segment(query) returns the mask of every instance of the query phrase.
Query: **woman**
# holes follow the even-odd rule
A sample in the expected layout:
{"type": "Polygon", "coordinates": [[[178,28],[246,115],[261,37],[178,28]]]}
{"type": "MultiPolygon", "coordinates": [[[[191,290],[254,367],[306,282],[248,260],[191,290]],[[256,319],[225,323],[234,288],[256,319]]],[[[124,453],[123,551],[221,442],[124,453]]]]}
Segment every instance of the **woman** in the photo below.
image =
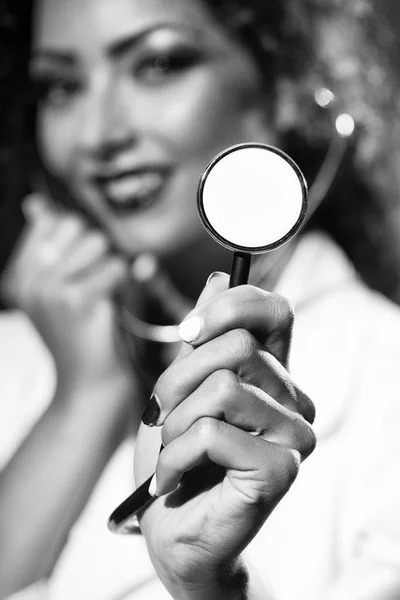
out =
{"type": "MultiPolygon", "coordinates": [[[[227,145],[248,140],[279,144],[299,105],[314,72],[308,39],[314,11],[311,3],[220,3],[172,1],[107,0],[78,2],[41,0],[34,9],[31,73],[40,91],[36,122],[38,154],[33,187],[48,198],[33,196],[23,206],[29,223],[7,270],[4,287],[9,298],[28,313],[55,360],[58,378],[55,396],[2,474],[1,541],[7,548],[7,561],[2,566],[3,595],[49,577],[50,597],[120,597],[132,574],[140,586],[134,597],[162,597],[162,590],[146,587],[148,570],[141,538],[107,538],[104,560],[88,532],[98,531],[111,508],[123,498],[122,480],[131,485],[124,469],[127,459],[127,415],[145,403],[145,391],[155,383],[154,393],[145,410],[136,455],[137,484],[153,470],[160,450],[160,425],[165,449],[161,452],[152,489],[159,497],[142,517],[141,526],[158,577],[174,598],[265,597],[274,587],[278,598],[357,598],[366,586],[378,599],[398,591],[397,571],[389,559],[383,564],[368,553],[369,538],[362,543],[367,517],[351,509],[370,482],[370,461],[361,462],[371,436],[388,435],[388,428],[375,432],[377,419],[390,413],[390,428],[398,422],[393,407],[396,385],[387,370],[400,351],[382,333],[381,324],[390,321],[392,330],[400,326],[397,310],[365,289],[339,249],[328,239],[315,234],[261,262],[253,281],[266,290],[274,289],[292,298],[300,313],[294,338],[293,371],[321,405],[323,445],[319,456],[274,513],[252,543],[246,561],[241,554],[291,484],[298,470],[298,461],[313,450],[312,405],[286,371],[293,320],[288,302],[248,286],[228,291],[226,275],[214,276],[202,290],[211,270],[229,270],[230,257],[209,239],[200,225],[193,201],[199,175],[212,157],[227,145]],[[133,306],[141,317],[162,318],[171,311],[154,292],[130,281],[129,263],[144,252],[152,254],[190,306],[200,299],[180,330],[185,344],[179,354],[136,344],[129,357],[116,326],[117,307],[133,306]],[[186,499],[172,493],[183,473],[206,457],[226,469],[223,481],[204,480],[205,489],[186,499]],[[66,539],[108,461],[120,446],[66,544],[66,539]],[[157,361],[163,374],[147,378],[143,368],[157,361]],[[341,495],[336,484],[343,478],[346,482],[341,495]],[[387,360],[378,362],[371,349],[387,360]],[[30,499],[28,513],[22,499],[30,499]],[[330,535],[337,526],[340,538],[330,535]],[[354,426],[362,415],[363,427],[354,426]],[[368,363],[367,374],[358,369],[368,363]],[[335,470],[338,455],[343,464],[335,470]]],[[[376,497],[365,505],[385,517],[388,513],[376,497]]],[[[397,456],[393,449],[378,442],[384,465],[386,453],[397,456]]],[[[381,548],[391,550],[378,521],[381,548]]],[[[389,482],[398,467],[397,460],[384,475],[389,482]]]]}

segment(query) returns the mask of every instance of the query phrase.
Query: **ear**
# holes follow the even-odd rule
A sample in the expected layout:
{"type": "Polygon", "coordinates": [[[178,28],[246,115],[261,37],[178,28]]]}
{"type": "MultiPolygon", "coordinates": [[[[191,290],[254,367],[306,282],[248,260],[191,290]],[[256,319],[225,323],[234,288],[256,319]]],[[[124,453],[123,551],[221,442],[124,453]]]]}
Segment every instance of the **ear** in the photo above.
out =
{"type": "Polygon", "coordinates": [[[278,81],[277,86],[275,112],[275,120],[278,133],[279,134],[294,128],[298,125],[299,120],[298,83],[296,84],[287,78],[283,78],[278,81]]]}
{"type": "Polygon", "coordinates": [[[273,144],[279,145],[280,137],[288,131],[298,128],[299,122],[301,122],[301,113],[300,106],[306,102],[306,96],[308,92],[303,89],[307,87],[300,82],[294,82],[288,78],[281,78],[277,83],[276,88],[275,99],[272,100],[267,89],[251,107],[247,106],[246,119],[246,132],[249,138],[260,140],[260,135],[263,130],[266,134],[265,142],[273,144]]]}
{"type": "Polygon", "coordinates": [[[245,113],[245,118],[243,121],[243,132],[241,141],[246,141],[251,142],[256,141],[277,146],[279,145],[279,137],[275,120],[274,112],[270,98],[266,98],[264,94],[250,107],[248,106],[245,113]]]}

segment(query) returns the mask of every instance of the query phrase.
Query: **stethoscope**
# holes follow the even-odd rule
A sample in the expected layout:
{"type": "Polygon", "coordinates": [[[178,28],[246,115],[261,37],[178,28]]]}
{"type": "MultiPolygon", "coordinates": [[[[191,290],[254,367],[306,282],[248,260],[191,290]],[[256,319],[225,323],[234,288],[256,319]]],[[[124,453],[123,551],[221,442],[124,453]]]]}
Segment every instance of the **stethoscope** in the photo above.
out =
{"type": "MultiPolygon", "coordinates": [[[[314,100],[317,106],[328,113],[331,124],[331,139],[326,154],[315,178],[308,192],[308,203],[312,208],[313,214],[330,190],[352,144],[356,128],[354,120],[350,114],[342,110],[339,101],[331,90],[326,87],[319,87],[314,94],[314,100]]],[[[126,307],[122,307],[120,314],[120,325],[127,333],[143,340],[160,343],[174,343],[180,341],[176,325],[160,325],[147,323],[130,312],[126,307]]],[[[158,267],[150,255],[138,259],[140,260],[143,277],[162,278],[163,274],[159,271],[155,273],[158,267]]],[[[260,286],[266,275],[263,258],[256,255],[252,269],[252,283],[260,286]]],[[[307,222],[311,215],[309,209],[303,221],[307,222]]],[[[269,261],[268,272],[274,265],[273,259],[269,261]]],[[[210,171],[210,165],[217,162],[215,158],[207,168],[206,172],[210,171]]],[[[276,263],[280,262],[277,254],[276,263]]],[[[168,282],[165,282],[165,287],[168,288],[168,282]]],[[[200,214],[202,209],[200,204],[200,214]]],[[[295,231],[290,234],[294,235],[295,231]]]]}
{"type": "MultiPolygon", "coordinates": [[[[340,111],[334,94],[328,88],[320,88],[315,94],[315,101],[321,108],[330,110],[332,125],[332,139],[323,163],[309,191],[303,173],[293,159],[281,149],[261,143],[244,143],[229,147],[213,158],[200,178],[197,195],[197,206],[200,220],[211,237],[233,253],[229,287],[247,284],[253,258],[275,250],[290,241],[309,217],[308,208],[312,202],[313,211],[319,205],[330,189],[343,161],[355,130],[354,120],[348,113],[340,111]]],[[[114,532],[128,534],[138,531],[137,515],[156,499],[148,491],[153,474],[114,510],[108,521],[109,529],[114,532]]],[[[175,342],[180,340],[174,328],[145,324],[130,315],[125,324],[134,335],[138,335],[138,323],[142,328],[140,337],[153,341],[175,342]]]]}

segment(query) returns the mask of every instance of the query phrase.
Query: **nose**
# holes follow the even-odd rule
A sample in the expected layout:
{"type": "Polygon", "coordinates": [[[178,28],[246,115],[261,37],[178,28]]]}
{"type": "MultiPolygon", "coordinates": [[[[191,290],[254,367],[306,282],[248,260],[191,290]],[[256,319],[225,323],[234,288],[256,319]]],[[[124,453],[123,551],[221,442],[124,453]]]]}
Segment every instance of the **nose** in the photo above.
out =
{"type": "Polygon", "coordinates": [[[134,145],[136,136],[133,130],[134,126],[131,118],[131,114],[123,97],[123,91],[117,82],[111,81],[104,78],[95,83],[87,94],[83,104],[78,126],[77,137],[82,152],[96,160],[109,160],[114,156],[134,145]]]}

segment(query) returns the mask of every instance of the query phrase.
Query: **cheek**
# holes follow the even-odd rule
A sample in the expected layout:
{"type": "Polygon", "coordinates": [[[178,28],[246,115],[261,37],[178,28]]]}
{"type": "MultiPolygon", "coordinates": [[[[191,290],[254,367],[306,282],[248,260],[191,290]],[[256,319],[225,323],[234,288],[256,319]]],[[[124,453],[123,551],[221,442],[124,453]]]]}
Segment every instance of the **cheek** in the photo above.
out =
{"type": "Polygon", "coordinates": [[[168,131],[172,144],[183,160],[192,159],[198,155],[205,156],[207,161],[212,158],[215,152],[220,150],[231,144],[244,140],[248,134],[249,115],[254,115],[256,103],[254,85],[250,88],[239,86],[237,82],[232,79],[202,77],[187,85],[177,94],[164,104],[165,108],[160,117],[163,121],[164,131],[168,131]]]}
{"type": "Polygon", "coordinates": [[[47,170],[52,174],[56,176],[65,176],[68,172],[73,152],[73,138],[72,134],[73,128],[66,122],[50,115],[44,110],[39,110],[37,118],[37,143],[40,156],[47,170]]]}

